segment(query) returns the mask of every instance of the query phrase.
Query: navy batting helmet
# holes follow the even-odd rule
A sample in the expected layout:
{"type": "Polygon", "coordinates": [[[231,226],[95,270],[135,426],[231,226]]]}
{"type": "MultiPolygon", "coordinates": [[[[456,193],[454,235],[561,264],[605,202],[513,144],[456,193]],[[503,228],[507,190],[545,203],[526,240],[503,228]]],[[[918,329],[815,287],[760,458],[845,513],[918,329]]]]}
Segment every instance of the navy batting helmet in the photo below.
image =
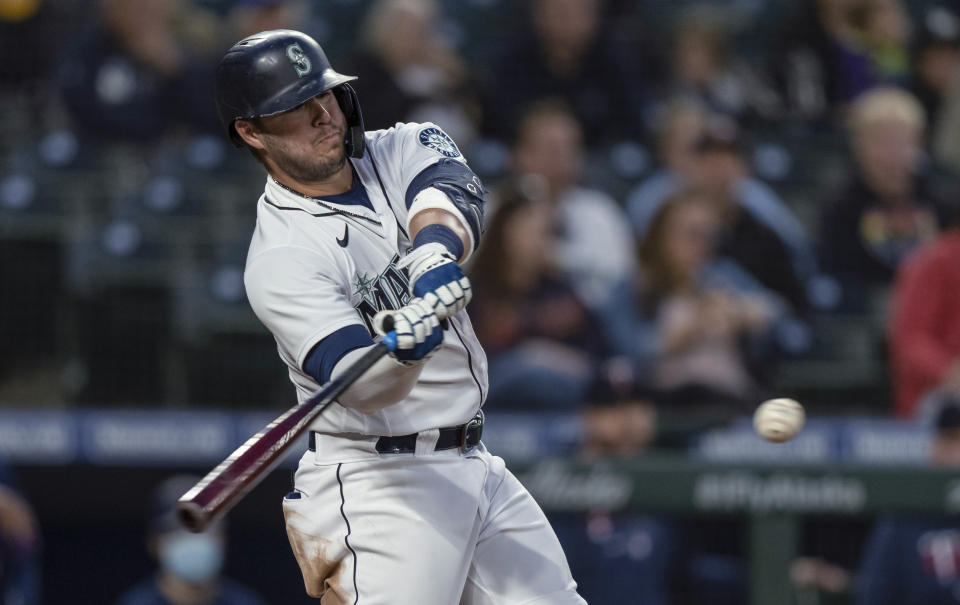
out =
{"type": "Polygon", "coordinates": [[[326,91],[332,90],[346,118],[348,129],[345,139],[346,152],[352,157],[362,157],[364,150],[364,130],[361,112],[356,93],[348,83],[358,78],[341,74],[334,70],[321,47],[313,38],[301,32],[290,30],[269,30],[247,37],[230,48],[221,60],[216,70],[216,103],[219,116],[230,138],[238,148],[244,144],[233,123],[238,119],[268,116],[289,110],[326,91]]]}

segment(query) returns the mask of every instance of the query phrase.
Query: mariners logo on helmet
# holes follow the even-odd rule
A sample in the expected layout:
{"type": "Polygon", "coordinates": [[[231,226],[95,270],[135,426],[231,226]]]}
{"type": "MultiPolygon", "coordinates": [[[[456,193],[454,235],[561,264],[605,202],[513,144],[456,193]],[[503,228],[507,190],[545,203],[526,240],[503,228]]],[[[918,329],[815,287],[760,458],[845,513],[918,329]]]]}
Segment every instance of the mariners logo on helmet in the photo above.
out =
{"type": "Polygon", "coordinates": [[[312,66],[310,60],[305,54],[300,45],[295,43],[286,48],[286,54],[294,68],[299,78],[302,77],[310,73],[312,66]]]}
{"type": "Polygon", "coordinates": [[[461,155],[459,150],[453,140],[445,133],[441,129],[434,127],[427,127],[419,131],[419,142],[426,147],[432,149],[449,158],[455,158],[461,155]]]}

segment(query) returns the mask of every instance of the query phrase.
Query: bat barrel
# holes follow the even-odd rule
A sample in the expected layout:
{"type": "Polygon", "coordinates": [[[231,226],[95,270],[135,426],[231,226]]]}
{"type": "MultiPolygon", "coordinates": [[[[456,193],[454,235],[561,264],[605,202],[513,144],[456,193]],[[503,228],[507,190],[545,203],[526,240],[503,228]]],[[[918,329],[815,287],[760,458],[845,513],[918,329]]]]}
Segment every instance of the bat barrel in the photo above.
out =
{"type": "Polygon", "coordinates": [[[204,531],[209,524],[212,517],[204,508],[195,502],[187,501],[180,501],[177,505],[176,510],[178,518],[185,528],[192,532],[198,533],[204,531]]]}
{"type": "Polygon", "coordinates": [[[187,529],[194,532],[201,532],[231,508],[261,481],[280,461],[287,448],[305,428],[309,421],[326,406],[313,407],[294,407],[251,438],[189,491],[179,499],[176,513],[187,529]]]}

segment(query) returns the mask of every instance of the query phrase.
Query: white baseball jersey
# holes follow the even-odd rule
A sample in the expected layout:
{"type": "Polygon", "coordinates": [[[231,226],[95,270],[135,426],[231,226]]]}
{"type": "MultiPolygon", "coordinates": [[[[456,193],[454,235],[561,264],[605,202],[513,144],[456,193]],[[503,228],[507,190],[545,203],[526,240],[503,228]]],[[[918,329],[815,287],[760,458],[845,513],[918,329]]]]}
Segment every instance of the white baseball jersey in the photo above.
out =
{"type": "MultiPolygon", "coordinates": [[[[450,318],[441,346],[423,365],[415,386],[404,400],[369,414],[338,405],[329,407],[310,428],[320,434],[314,451],[305,451],[295,476],[295,490],[282,501],[288,536],[308,593],[326,603],[389,603],[399,605],[505,605],[511,603],[583,605],[560,545],[542,511],[519,482],[482,444],[470,449],[435,450],[440,428],[464,424],[474,416],[488,392],[486,359],[464,310],[450,318]],[[407,435],[418,433],[415,453],[379,455],[373,446],[379,436],[407,435]]],[[[372,208],[350,202],[355,198],[315,199],[298,195],[268,178],[247,260],[245,283],[253,310],[274,335],[301,402],[321,387],[303,367],[311,350],[328,335],[360,323],[372,334],[372,318],[379,310],[401,308],[410,299],[407,275],[395,266],[411,245],[407,232],[407,187],[424,169],[445,158],[464,161],[452,140],[433,124],[399,124],[392,128],[366,134],[366,155],[350,162],[372,208]]]]}
{"type": "MultiPolygon", "coordinates": [[[[318,391],[321,385],[302,368],[308,354],[316,344],[339,329],[361,323],[373,334],[371,320],[377,311],[402,307],[410,298],[407,275],[395,265],[411,246],[407,231],[406,191],[412,180],[426,168],[445,158],[466,163],[453,141],[434,124],[405,124],[365,134],[366,152],[361,159],[350,159],[356,177],[373,207],[304,197],[283,187],[269,177],[258,204],[256,228],[249,248],[244,279],[248,297],[257,316],[272,332],[301,402],[318,391]]],[[[487,363],[465,310],[450,318],[441,346],[425,364],[415,387],[403,401],[369,414],[337,405],[329,407],[311,427],[316,432],[390,436],[410,434],[433,428],[461,425],[473,417],[487,395],[487,363]]]]}

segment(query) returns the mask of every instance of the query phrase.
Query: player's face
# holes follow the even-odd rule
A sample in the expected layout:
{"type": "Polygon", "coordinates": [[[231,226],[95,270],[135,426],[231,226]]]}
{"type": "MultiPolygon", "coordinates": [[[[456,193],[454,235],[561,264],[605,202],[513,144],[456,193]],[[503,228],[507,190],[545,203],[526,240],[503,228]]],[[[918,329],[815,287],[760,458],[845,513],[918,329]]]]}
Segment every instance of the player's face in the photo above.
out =
{"type": "Polygon", "coordinates": [[[341,171],[346,163],[346,152],[344,142],[347,126],[345,117],[332,92],[327,91],[290,110],[277,115],[260,118],[260,139],[267,157],[279,170],[299,183],[314,183],[326,181],[341,171]]]}

